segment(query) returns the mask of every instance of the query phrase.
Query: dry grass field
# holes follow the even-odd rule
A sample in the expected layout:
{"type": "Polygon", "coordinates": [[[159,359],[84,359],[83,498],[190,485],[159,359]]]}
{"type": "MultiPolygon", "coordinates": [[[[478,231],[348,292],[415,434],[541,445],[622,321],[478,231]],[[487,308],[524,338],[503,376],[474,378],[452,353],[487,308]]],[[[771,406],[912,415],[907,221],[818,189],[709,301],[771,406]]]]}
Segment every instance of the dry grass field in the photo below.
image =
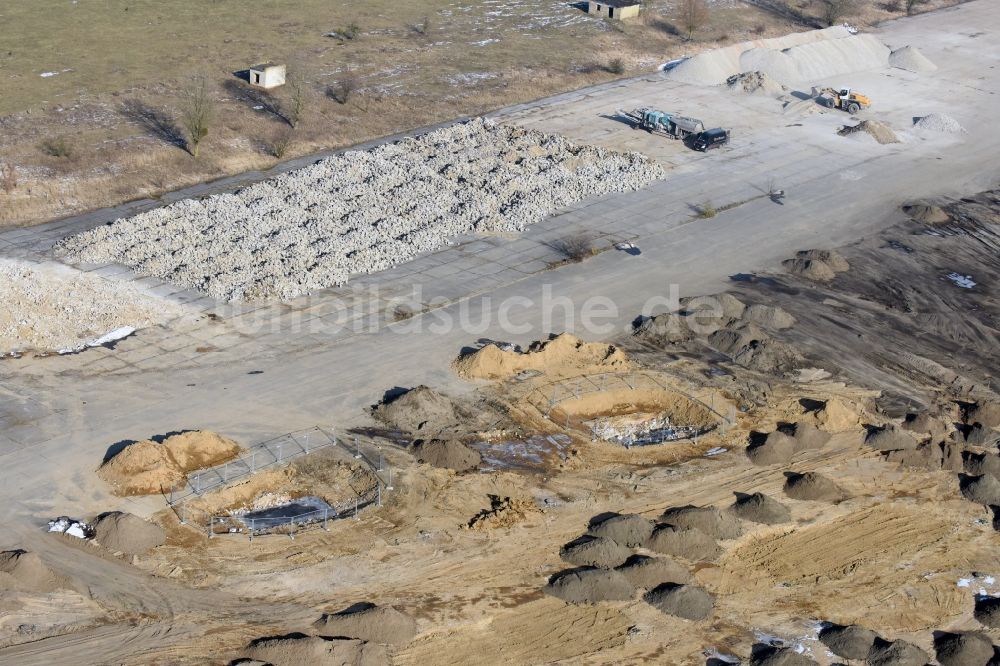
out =
{"type": "MultiPolygon", "coordinates": [[[[750,5],[727,0],[708,0],[707,22],[688,40],[679,34],[679,0],[649,0],[641,18],[621,25],[592,17],[564,0],[481,0],[465,3],[442,0],[339,2],[319,0],[241,2],[237,0],[37,0],[0,6],[0,226],[29,224],[159,193],[229,174],[271,166],[282,159],[341,146],[610,79],[654,70],[658,63],[720,43],[808,28],[750,5]],[[199,160],[185,150],[186,133],[181,121],[189,94],[203,79],[214,109],[199,160]],[[272,95],[253,94],[234,73],[267,60],[286,63],[296,83],[272,95]],[[297,123],[293,109],[296,96],[302,109],[297,123]]],[[[864,2],[857,20],[868,23],[900,14],[900,5],[864,2]]],[[[819,0],[801,0],[798,11],[816,15],[819,0]]],[[[926,10],[948,1],[936,0],[919,5],[926,10]]]]}

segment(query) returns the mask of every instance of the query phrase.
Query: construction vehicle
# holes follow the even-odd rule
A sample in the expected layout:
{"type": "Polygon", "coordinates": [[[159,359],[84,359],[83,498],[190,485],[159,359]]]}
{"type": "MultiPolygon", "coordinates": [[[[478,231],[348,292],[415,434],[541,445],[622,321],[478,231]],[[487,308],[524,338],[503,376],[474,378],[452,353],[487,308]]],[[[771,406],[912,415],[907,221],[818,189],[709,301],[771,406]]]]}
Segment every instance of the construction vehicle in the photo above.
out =
{"type": "Polygon", "coordinates": [[[690,136],[704,131],[704,124],[700,120],[650,108],[644,107],[629,112],[619,110],[619,114],[629,118],[634,122],[636,127],[644,129],[651,133],[660,133],[675,139],[685,139],[690,136]]]}
{"type": "Polygon", "coordinates": [[[871,106],[871,99],[865,95],[852,90],[848,88],[837,90],[830,88],[824,88],[818,92],[817,98],[820,103],[829,108],[835,108],[854,114],[871,106]]]}

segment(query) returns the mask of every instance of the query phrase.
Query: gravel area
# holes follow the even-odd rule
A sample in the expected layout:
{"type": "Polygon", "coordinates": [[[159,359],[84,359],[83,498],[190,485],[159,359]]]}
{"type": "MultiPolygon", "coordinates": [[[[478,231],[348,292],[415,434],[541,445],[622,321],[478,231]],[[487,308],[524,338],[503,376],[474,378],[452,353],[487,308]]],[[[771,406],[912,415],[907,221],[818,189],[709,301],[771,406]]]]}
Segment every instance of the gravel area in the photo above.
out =
{"type": "Polygon", "coordinates": [[[102,278],[57,264],[36,264],[20,261],[0,259],[0,314],[0,355],[25,351],[65,351],[76,350],[114,330],[126,327],[139,328],[179,316],[184,311],[180,306],[149,295],[131,283],[102,278]]]}
{"type": "Polygon", "coordinates": [[[350,276],[383,270],[445,245],[464,232],[518,232],[564,206],[598,195],[636,190],[663,176],[661,167],[638,153],[618,153],[598,147],[576,145],[562,137],[478,119],[365,151],[351,151],[230,194],[177,202],[62,241],[58,250],[72,260],[96,263],[118,262],[141,272],[230,301],[293,297],[321,288],[345,284],[350,276]]]}

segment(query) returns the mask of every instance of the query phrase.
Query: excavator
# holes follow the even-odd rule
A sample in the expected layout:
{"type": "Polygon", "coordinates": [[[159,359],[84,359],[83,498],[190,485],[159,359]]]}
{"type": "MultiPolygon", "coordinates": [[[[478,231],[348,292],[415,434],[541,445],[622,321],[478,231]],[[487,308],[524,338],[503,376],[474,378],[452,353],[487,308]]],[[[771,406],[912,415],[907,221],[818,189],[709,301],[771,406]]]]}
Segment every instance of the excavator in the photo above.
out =
{"type": "Polygon", "coordinates": [[[838,91],[832,88],[824,88],[819,91],[817,98],[820,103],[830,108],[834,108],[854,114],[871,106],[871,99],[865,95],[847,88],[842,89],[838,91]]]}

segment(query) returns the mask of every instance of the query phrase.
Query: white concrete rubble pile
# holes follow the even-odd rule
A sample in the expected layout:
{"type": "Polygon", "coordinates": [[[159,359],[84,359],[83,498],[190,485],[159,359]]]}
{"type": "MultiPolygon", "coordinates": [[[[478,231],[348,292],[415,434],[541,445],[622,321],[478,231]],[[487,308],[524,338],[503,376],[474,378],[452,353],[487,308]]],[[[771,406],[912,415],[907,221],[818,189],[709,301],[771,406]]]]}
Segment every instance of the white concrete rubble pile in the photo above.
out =
{"type": "Polygon", "coordinates": [[[962,133],[966,132],[963,126],[954,118],[945,114],[933,113],[919,119],[914,126],[919,129],[936,132],[953,133],[962,133]]]}
{"type": "Polygon", "coordinates": [[[365,151],[351,151],[248,187],[236,193],[183,201],[129,218],[62,241],[60,251],[77,261],[122,263],[138,271],[230,301],[293,297],[318,289],[345,284],[350,275],[381,271],[448,244],[451,239],[468,232],[515,232],[541,220],[559,208],[594,196],[638,190],[664,175],[658,164],[637,153],[619,153],[598,147],[577,145],[562,137],[478,119],[365,151]]]}
{"type": "Polygon", "coordinates": [[[636,420],[616,418],[605,418],[597,419],[590,424],[592,433],[595,438],[620,444],[628,448],[635,446],[654,444],[691,437],[698,433],[698,428],[687,426],[673,425],[665,414],[642,420],[636,420]]]}
{"type": "MultiPolygon", "coordinates": [[[[851,72],[879,69],[889,67],[890,49],[871,34],[852,35],[847,29],[838,26],[775,38],[750,41],[723,48],[706,51],[681,62],[666,73],[667,78],[697,85],[721,85],[731,77],[748,72],[761,72],[780,84],[787,85],[810,83],[851,72]]],[[[913,53],[900,53],[900,61],[913,59],[913,53]]]]}
{"type": "Polygon", "coordinates": [[[0,355],[28,351],[65,353],[115,341],[130,334],[139,328],[178,317],[185,312],[182,306],[149,294],[130,282],[104,278],[58,264],[41,264],[0,258],[0,342],[0,355]]]}

